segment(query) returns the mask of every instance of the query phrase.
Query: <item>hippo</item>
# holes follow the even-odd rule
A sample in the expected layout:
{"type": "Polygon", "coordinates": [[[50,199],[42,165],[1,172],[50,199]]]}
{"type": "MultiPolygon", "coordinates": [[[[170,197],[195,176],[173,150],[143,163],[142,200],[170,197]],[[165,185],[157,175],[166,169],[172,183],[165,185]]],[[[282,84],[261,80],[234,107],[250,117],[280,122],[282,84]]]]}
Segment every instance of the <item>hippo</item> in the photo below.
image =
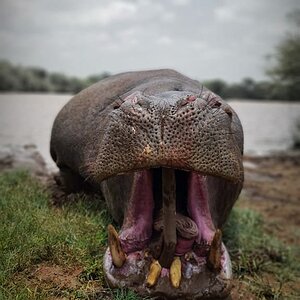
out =
{"type": "Polygon", "coordinates": [[[106,78],[75,95],[59,112],[53,124],[50,146],[51,155],[59,169],[62,183],[66,192],[70,193],[91,188],[103,196],[114,222],[108,226],[108,246],[103,259],[104,274],[108,285],[113,288],[128,288],[143,296],[164,299],[212,299],[228,297],[232,286],[232,274],[231,261],[226,247],[222,241],[222,228],[242,189],[244,177],[242,160],[243,152],[243,130],[240,120],[229,104],[199,83],[173,70],[165,69],[123,73],[106,78]]]}

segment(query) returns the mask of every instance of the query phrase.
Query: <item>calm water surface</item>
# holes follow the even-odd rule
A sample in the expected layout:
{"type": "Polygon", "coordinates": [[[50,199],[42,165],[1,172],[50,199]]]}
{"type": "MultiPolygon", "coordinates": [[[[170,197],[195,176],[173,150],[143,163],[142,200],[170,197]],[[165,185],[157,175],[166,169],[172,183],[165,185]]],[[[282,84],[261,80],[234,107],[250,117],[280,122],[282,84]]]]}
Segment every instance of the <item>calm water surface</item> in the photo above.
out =
{"type": "MultiPolygon", "coordinates": [[[[55,167],[49,153],[49,143],[52,124],[56,115],[63,106],[71,97],[70,95],[27,94],[0,94],[0,147],[5,145],[14,144],[22,145],[31,143],[36,144],[51,169],[55,167]]],[[[296,120],[300,118],[300,103],[284,103],[244,101],[236,101],[230,101],[230,104],[238,114],[244,127],[245,141],[245,153],[250,154],[261,155],[280,150],[288,150],[291,146],[296,120]]]]}

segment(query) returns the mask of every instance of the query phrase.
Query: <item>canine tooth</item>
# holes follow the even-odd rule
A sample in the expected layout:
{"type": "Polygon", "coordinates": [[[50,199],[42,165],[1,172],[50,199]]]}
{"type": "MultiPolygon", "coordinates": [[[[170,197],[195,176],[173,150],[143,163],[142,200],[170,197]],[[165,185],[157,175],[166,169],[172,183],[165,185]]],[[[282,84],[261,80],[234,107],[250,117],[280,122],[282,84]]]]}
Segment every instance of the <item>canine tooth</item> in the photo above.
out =
{"type": "Polygon", "coordinates": [[[210,267],[214,270],[220,270],[221,268],[222,242],[222,233],[220,229],[217,229],[213,238],[209,252],[208,262],[210,267]]]}
{"type": "Polygon", "coordinates": [[[172,285],[174,288],[178,288],[180,284],[181,280],[181,261],[179,257],[175,257],[171,265],[170,270],[170,277],[172,285]]]}
{"type": "Polygon", "coordinates": [[[149,287],[151,287],[155,285],[156,284],[161,273],[162,268],[158,261],[156,260],[155,260],[151,263],[150,268],[146,281],[146,285],[149,287]]]}
{"type": "Polygon", "coordinates": [[[119,237],[114,227],[110,224],[109,226],[108,224],[108,240],[109,248],[111,253],[112,259],[114,265],[119,268],[122,267],[126,260],[126,256],[122,248],[119,237]]]}

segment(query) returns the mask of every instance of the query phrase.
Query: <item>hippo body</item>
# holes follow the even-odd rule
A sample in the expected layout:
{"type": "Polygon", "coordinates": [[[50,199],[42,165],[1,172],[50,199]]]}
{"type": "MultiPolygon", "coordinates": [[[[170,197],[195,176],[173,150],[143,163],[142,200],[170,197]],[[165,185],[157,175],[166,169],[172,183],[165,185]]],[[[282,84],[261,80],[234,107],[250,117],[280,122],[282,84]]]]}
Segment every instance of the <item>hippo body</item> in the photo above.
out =
{"type": "Polygon", "coordinates": [[[229,105],[198,82],[172,70],[157,70],[153,71],[131,72],[108,77],[75,95],[63,108],[57,116],[52,129],[50,152],[59,169],[66,191],[71,192],[90,187],[103,194],[109,211],[122,228],[118,234],[112,226],[108,228],[109,247],[104,258],[104,270],[108,283],[113,287],[128,287],[143,295],[180,299],[195,299],[225,297],[230,292],[231,272],[230,260],[225,246],[221,240],[221,229],[242,188],[243,180],[242,156],[243,152],[243,133],[241,124],[236,114],[229,105]]]}

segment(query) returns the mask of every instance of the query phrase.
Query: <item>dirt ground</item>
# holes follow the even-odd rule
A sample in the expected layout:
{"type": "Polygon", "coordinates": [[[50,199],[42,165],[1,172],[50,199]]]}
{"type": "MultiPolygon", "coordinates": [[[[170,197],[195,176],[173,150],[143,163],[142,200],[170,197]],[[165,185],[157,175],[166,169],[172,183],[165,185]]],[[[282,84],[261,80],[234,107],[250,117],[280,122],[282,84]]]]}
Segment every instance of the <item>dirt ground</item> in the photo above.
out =
{"type": "MultiPolygon", "coordinates": [[[[259,157],[252,157],[246,156],[244,160],[245,172],[245,181],[243,190],[240,199],[236,205],[243,208],[250,208],[258,212],[263,215],[265,226],[265,231],[275,236],[287,246],[293,246],[299,249],[298,256],[298,260],[300,258],[300,153],[290,153],[288,154],[279,154],[271,156],[259,157]]],[[[232,300],[243,299],[259,299],[249,292],[249,288],[243,283],[236,281],[235,286],[232,292],[232,300]]],[[[276,274],[264,274],[262,278],[272,286],[276,287],[274,280],[276,274]]],[[[300,289],[300,281],[286,285],[285,289],[292,291],[296,288],[300,289]]],[[[270,299],[276,299],[271,297],[270,299]]]]}
{"type": "Polygon", "coordinates": [[[238,205],[242,207],[247,207],[257,211],[263,215],[266,225],[266,229],[280,239],[285,243],[300,246],[300,153],[292,153],[288,155],[281,155],[262,157],[245,157],[245,182],[241,200],[238,205]]]}

